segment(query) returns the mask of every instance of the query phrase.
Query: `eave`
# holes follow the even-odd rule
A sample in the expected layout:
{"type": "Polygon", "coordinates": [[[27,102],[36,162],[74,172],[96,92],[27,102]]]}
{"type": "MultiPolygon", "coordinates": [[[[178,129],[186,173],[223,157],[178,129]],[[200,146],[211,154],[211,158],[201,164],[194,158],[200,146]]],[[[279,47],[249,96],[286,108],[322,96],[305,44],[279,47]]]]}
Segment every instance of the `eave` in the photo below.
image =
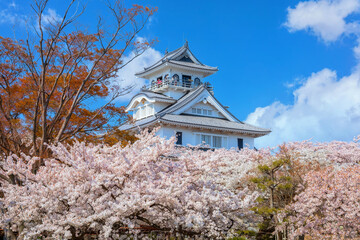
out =
{"type": "Polygon", "coordinates": [[[217,69],[219,68],[207,68],[200,65],[198,66],[188,66],[182,65],[173,61],[165,61],[160,64],[152,68],[147,69],[141,72],[136,73],[135,76],[148,79],[150,78],[158,72],[162,72],[167,68],[173,68],[177,69],[182,70],[199,73],[205,77],[211,75],[219,70],[217,69]]]}
{"type": "Polygon", "coordinates": [[[136,131],[140,128],[144,129],[144,128],[163,124],[166,125],[195,129],[206,130],[222,132],[231,133],[238,133],[243,135],[247,135],[255,138],[267,135],[268,134],[272,132],[270,130],[266,131],[247,130],[241,129],[231,128],[227,128],[214,126],[210,126],[198,124],[190,124],[179,122],[162,119],[158,117],[153,120],[140,125],[135,125],[134,123],[134,126],[127,129],[125,130],[130,131],[136,131]]]}

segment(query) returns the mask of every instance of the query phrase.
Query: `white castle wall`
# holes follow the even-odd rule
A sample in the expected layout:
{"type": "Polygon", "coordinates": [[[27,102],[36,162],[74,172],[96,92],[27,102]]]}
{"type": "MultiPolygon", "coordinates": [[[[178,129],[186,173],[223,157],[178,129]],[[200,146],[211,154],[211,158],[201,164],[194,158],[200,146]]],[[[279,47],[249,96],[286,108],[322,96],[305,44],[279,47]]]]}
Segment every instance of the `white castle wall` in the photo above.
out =
{"type": "MultiPolygon", "coordinates": [[[[176,132],[182,132],[182,138],[183,146],[191,145],[192,146],[196,146],[196,133],[200,132],[205,134],[214,135],[220,135],[222,134],[215,134],[214,132],[206,131],[192,130],[188,128],[183,128],[179,127],[175,128],[167,127],[161,127],[161,129],[156,134],[167,139],[175,135],[176,132]]],[[[222,135],[228,137],[228,147],[226,148],[237,148],[238,144],[237,139],[241,137],[244,141],[244,147],[254,148],[254,138],[249,137],[238,134],[230,134],[226,135],[222,135]]]]}

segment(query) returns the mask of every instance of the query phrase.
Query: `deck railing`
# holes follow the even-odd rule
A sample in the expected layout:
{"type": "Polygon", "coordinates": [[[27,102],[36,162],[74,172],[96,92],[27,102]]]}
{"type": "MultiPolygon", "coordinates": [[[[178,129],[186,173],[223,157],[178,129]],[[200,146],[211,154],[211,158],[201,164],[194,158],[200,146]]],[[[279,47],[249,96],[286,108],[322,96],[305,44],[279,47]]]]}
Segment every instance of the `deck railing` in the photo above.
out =
{"type": "Polygon", "coordinates": [[[154,81],[150,84],[143,87],[145,89],[154,91],[155,90],[164,88],[169,87],[175,87],[186,88],[190,89],[198,86],[203,83],[201,83],[196,85],[192,82],[188,80],[182,81],[184,80],[165,79],[164,80],[160,80],[154,81]]]}
{"type": "Polygon", "coordinates": [[[201,85],[204,85],[213,95],[213,88],[210,83],[206,82],[202,82],[195,84],[192,81],[186,80],[185,81],[181,80],[166,79],[164,80],[153,81],[151,84],[142,86],[142,89],[153,91],[160,90],[164,90],[170,87],[172,88],[183,89],[190,89],[195,88],[201,85]]]}

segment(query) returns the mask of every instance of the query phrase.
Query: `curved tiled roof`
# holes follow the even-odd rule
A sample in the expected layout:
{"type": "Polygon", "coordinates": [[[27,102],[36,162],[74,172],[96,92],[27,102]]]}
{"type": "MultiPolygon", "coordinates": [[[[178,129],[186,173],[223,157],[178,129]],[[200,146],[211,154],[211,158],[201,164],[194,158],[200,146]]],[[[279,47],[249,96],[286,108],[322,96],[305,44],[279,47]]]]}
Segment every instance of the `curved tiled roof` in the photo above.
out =
{"type": "Polygon", "coordinates": [[[271,132],[271,130],[258,127],[248,124],[240,122],[233,122],[226,119],[210,117],[201,116],[185,115],[180,115],[166,114],[160,118],[160,121],[190,127],[197,127],[210,129],[214,129],[226,131],[237,132],[251,133],[256,134],[265,135],[271,132]]]}
{"type": "Polygon", "coordinates": [[[193,55],[188,46],[188,45],[187,41],[183,46],[175,50],[164,55],[165,56],[152,65],[148,67],[145,67],[144,70],[139,72],[134,75],[139,76],[146,73],[151,71],[167,63],[173,64],[182,67],[189,67],[193,69],[195,69],[207,71],[214,72],[218,71],[218,68],[209,66],[203,64],[193,55]],[[186,52],[188,50],[191,55],[196,61],[197,62],[189,62],[179,61],[177,58],[186,52]]]}
{"type": "MultiPolygon", "coordinates": [[[[236,121],[231,121],[228,119],[211,117],[179,114],[172,114],[188,104],[199,96],[203,91],[207,91],[205,86],[202,85],[191,90],[178,100],[171,99],[176,102],[154,115],[137,121],[133,123],[128,122],[119,127],[122,130],[131,130],[139,128],[143,128],[160,123],[166,123],[172,125],[214,130],[239,133],[252,134],[257,137],[263,136],[271,132],[270,130],[254,126],[237,120],[227,109],[223,108],[226,112],[236,119],[236,121]]],[[[145,91],[139,94],[147,94],[152,97],[163,97],[168,98],[170,97],[157,93],[145,91]]],[[[213,97],[215,101],[223,107],[217,100],[213,97]]]]}
{"type": "Polygon", "coordinates": [[[240,122],[233,122],[226,119],[217,118],[211,117],[188,115],[180,115],[166,114],[162,116],[153,116],[139,120],[134,123],[128,122],[119,127],[120,130],[134,130],[140,128],[144,128],[160,123],[166,123],[172,125],[195,128],[214,130],[229,132],[237,133],[252,134],[258,137],[270,134],[271,130],[258,127],[248,124],[240,122]]]}
{"type": "Polygon", "coordinates": [[[150,91],[143,90],[137,94],[133,97],[132,98],[129,102],[129,103],[126,107],[126,109],[130,107],[132,104],[134,99],[138,98],[139,96],[143,95],[148,98],[151,99],[152,99],[158,102],[163,102],[172,104],[177,102],[178,101],[168,96],[163,94],[150,91]]]}
{"type": "Polygon", "coordinates": [[[148,96],[146,97],[153,98],[167,100],[173,102],[173,103],[177,101],[171,97],[168,96],[163,94],[151,91],[142,90],[139,94],[135,95],[137,96],[142,94],[148,96]]]}

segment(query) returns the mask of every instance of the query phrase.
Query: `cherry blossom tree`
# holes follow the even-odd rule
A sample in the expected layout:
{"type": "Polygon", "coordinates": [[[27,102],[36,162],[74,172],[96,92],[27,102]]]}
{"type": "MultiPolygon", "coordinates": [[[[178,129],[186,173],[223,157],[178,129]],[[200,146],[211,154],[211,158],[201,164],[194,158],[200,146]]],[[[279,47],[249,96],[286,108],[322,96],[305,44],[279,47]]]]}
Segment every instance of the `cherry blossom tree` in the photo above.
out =
{"type": "Polygon", "coordinates": [[[315,143],[307,142],[286,144],[302,166],[302,171],[297,174],[301,178],[296,187],[296,191],[291,200],[278,216],[280,223],[277,227],[276,232],[282,232],[285,236],[289,234],[290,239],[296,239],[296,236],[308,235],[317,239],[340,239],[346,237],[359,237],[360,233],[360,195],[358,190],[360,186],[360,147],[359,136],[352,142],[333,141],[328,143],[315,143]]]}
{"type": "Polygon", "coordinates": [[[215,238],[221,239],[236,235],[236,230],[245,229],[259,230],[253,227],[262,222],[257,213],[250,210],[269,202],[269,191],[260,191],[259,186],[278,184],[273,190],[273,215],[277,235],[291,239],[305,234],[320,239],[338,239],[344,237],[354,237],[359,235],[360,197],[360,169],[359,165],[360,149],[359,142],[346,143],[342,142],[320,143],[303,142],[286,144],[277,149],[264,149],[257,151],[246,148],[240,151],[220,149],[209,151],[202,151],[197,149],[176,147],[174,138],[167,140],[144,131],[133,144],[125,146],[120,143],[114,145],[75,143],[71,145],[60,143],[48,146],[53,153],[35,173],[32,168],[39,158],[21,154],[4,157],[0,163],[0,228],[4,228],[9,239],[33,239],[38,237],[61,239],[83,239],[91,234],[101,239],[116,239],[125,234],[143,237],[151,230],[157,234],[215,238]],[[276,168],[274,178],[269,180],[266,165],[276,168]],[[261,184],[256,188],[249,183],[257,178],[256,184],[261,184]],[[266,199],[261,204],[257,199],[266,199]],[[261,168],[263,177],[258,175],[261,168]],[[289,187],[278,187],[285,184],[289,187]]]}
{"type": "Polygon", "coordinates": [[[32,163],[38,158],[25,156],[10,156],[1,162],[2,185],[0,190],[5,194],[1,201],[1,225],[13,239],[33,239],[37,237],[52,237],[58,239],[81,239],[87,235],[94,234],[102,239],[116,238],[123,233],[142,234],[139,230],[144,228],[184,235],[200,235],[215,238],[223,238],[230,233],[234,226],[241,224],[238,219],[248,214],[248,210],[257,196],[256,192],[250,191],[238,181],[253,165],[252,156],[258,154],[251,150],[237,151],[218,150],[205,152],[197,150],[175,148],[174,139],[166,140],[145,131],[134,144],[124,147],[117,145],[110,147],[102,145],[87,145],[79,142],[71,146],[60,144],[50,147],[53,153],[53,158],[48,159],[35,175],[31,170],[32,163]]]}
{"type": "MultiPolygon", "coordinates": [[[[275,233],[277,239],[288,239],[288,233],[297,228],[289,218],[294,219],[293,216],[299,217],[301,213],[294,210],[295,205],[291,205],[298,199],[302,201],[297,202],[298,206],[304,203],[304,208],[308,208],[307,201],[313,201],[306,196],[301,195],[303,191],[314,194],[313,189],[307,187],[309,181],[308,176],[314,173],[321,173],[322,169],[333,169],[335,181],[341,181],[340,175],[336,175],[337,170],[353,166],[358,166],[360,159],[360,145],[356,138],[354,142],[347,142],[335,141],[327,143],[315,143],[307,141],[301,142],[287,143],[270,150],[273,154],[262,154],[254,171],[254,176],[250,177],[250,181],[253,182],[260,193],[256,205],[253,209],[255,214],[263,218],[258,223],[258,227],[255,232],[246,230],[240,232],[253,234],[267,239],[273,237],[275,233]]],[[[304,232],[300,231],[299,236],[305,233],[312,235],[309,230],[304,232]]],[[[347,195],[351,194],[356,189],[351,189],[347,195]]],[[[354,206],[354,213],[359,205],[354,206]]],[[[329,220],[325,218],[321,220],[325,222],[329,220]]],[[[318,188],[314,184],[312,188],[318,188]]],[[[360,202],[360,197],[356,201],[360,202]]],[[[333,204],[338,204],[334,200],[333,204]]],[[[336,240],[337,235],[333,235],[336,240]]],[[[343,187],[340,185],[335,187],[343,187]]],[[[308,228],[311,228],[311,223],[308,228]]]]}
{"type": "Polygon", "coordinates": [[[306,234],[318,239],[333,239],[354,238],[359,237],[360,233],[360,166],[351,166],[335,170],[332,166],[322,170],[308,173],[305,178],[306,184],[305,190],[295,197],[296,202],[288,207],[287,211],[291,211],[293,215],[289,218],[292,237],[306,234]]]}

